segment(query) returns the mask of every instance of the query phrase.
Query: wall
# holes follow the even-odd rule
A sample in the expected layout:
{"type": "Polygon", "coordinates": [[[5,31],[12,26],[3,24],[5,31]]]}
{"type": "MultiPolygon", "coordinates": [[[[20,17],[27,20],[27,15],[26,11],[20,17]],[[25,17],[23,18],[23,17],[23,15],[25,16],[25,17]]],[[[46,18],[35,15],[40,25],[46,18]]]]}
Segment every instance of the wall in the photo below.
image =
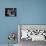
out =
{"type": "MultiPolygon", "coordinates": [[[[7,44],[8,42],[7,35],[8,37],[9,32],[16,32],[17,33],[18,32],[17,28],[17,24],[46,24],[46,0],[0,0],[0,44],[7,44]],[[5,17],[5,8],[11,8],[9,7],[16,8],[17,8],[17,16],[15,17],[5,17]]],[[[17,41],[17,40],[16,39],[16,41],[17,41]]]]}

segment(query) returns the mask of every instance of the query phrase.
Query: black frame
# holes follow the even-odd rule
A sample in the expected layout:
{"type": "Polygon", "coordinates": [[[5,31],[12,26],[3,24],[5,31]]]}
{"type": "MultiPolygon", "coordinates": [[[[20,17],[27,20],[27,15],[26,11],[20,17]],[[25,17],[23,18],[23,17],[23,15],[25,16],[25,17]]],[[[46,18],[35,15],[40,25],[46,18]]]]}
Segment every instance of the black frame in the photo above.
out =
{"type": "Polygon", "coordinates": [[[10,16],[11,17],[17,16],[17,9],[16,8],[5,8],[5,16],[10,16]],[[11,15],[11,16],[8,14],[7,15],[8,10],[13,10],[14,9],[14,12],[10,12],[12,13],[10,14],[15,13],[14,16],[11,15]]]}

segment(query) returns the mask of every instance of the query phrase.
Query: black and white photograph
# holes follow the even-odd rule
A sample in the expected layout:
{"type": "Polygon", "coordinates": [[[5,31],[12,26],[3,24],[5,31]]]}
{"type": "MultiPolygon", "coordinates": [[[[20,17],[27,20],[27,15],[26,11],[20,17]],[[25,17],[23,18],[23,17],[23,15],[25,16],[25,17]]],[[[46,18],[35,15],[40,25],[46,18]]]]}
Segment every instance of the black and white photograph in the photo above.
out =
{"type": "Polygon", "coordinates": [[[12,16],[10,17],[15,16],[16,16],[16,8],[5,8],[5,16],[12,16]]]}

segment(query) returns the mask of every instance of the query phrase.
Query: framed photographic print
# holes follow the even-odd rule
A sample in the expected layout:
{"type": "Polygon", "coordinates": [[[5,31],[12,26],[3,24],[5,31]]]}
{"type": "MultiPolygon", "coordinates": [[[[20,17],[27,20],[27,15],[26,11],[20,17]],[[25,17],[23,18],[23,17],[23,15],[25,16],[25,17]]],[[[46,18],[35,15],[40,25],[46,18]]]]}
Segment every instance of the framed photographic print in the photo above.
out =
{"type": "Polygon", "coordinates": [[[15,16],[16,16],[16,8],[5,8],[5,16],[12,16],[10,17],[15,16]]]}
{"type": "MultiPolygon", "coordinates": [[[[46,41],[46,25],[44,24],[20,24],[19,26],[18,24],[18,29],[20,32],[20,38],[19,36],[20,40],[24,40],[22,39],[26,40],[39,41],[46,41]]],[[[18,33],[19,33],[19,32],[18,31],[18,33]]]]}

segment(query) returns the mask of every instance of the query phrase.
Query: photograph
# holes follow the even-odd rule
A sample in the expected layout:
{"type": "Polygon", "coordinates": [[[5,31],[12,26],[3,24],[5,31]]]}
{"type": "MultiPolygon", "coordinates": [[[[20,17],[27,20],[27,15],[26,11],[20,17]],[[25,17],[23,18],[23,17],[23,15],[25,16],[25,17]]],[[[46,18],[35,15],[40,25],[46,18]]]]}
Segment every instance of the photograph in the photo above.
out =
{"type": "Polygon", "coordinates": [[[10,17],[15,16],[16,16],[16,8],[5,8],[5,16],[12,16],[10,17]]]}
{"type": "Polygon", "coordinates": [[[20,46],[28,46],[26,45],[31,46],[33,44],[34,46],[34,42],[37,46],[37,44],[42,45],[40,43],[42,42],[43,45],[44,41],[46,44],[46,25],[42,24],[19,24],[18,27],[18,33],[19,35],[18,36],[20,44],[20,46]]]}

